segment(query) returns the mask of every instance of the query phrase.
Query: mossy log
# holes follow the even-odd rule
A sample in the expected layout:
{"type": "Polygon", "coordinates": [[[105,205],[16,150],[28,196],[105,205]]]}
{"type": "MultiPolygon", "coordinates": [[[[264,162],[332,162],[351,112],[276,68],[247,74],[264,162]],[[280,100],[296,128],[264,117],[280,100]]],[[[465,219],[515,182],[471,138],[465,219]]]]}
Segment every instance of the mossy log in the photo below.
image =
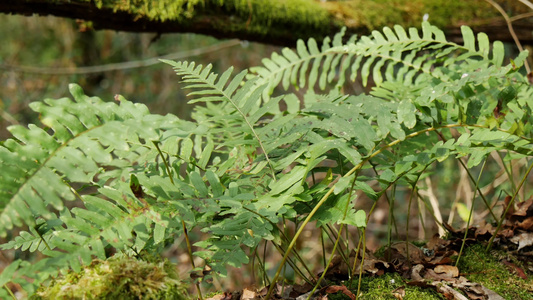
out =
{"type": "MultiPolygon", "coordinates": [[[[52,15],[82,20],[83,28],[108,29],[121,31],[166,33],[187,32],[211,35],[220,38],[236,38],[270,44],[292,46],[298,38],[313,37],[320,40],[326,36],[338,32],[341,27],[346,26],[350,34],[367,34],[373,30],[396,24],[404,26],[418,26],[425,17],[433,24],[443,28],[450,39],[460,40],[460,25],[468,24],[475,31],[484,31],[494,40],[513,41],[505,21],[496,8],[483,0],[456,1],[440,0],[360,0],[338,1],[310,0],[155,0],[147,1],[139,0],[125,1],[103,0],[5,0],[0,2],[0,13],[31,15],[52,15]]],[[[514,17],[513,22],[517,36],[525,44],[533,44],[533,18],[530,17],[532,10],[518,1],[496,0],[510,17],[514,17]]]]}

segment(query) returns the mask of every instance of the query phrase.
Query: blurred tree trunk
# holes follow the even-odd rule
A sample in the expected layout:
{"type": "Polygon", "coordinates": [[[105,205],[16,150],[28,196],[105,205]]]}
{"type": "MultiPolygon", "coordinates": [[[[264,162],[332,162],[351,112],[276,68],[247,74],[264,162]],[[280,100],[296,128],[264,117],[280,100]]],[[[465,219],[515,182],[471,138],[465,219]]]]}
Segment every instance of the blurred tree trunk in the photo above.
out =
{"type": "MultiPolygon", "coordinates": [[[[486,32],[492,40],[513,41],[503,18],[496,9],[485,0],[454,1],[444,0],[341,0],[336,1],[320,0],[152,0],[122,1],[100,0],[2,0],[0,4],[0,13],[31,15],[33,14],[61,16],[80,20],[80,30],[97,29],[108,29],[121,31],[166,33],[177,32],[188,32],[210,35],[220,38],[236,38],[278,45],[293,46],[298,38],[312,37],[319,39],[337,32],[345,25],[349,34],[367,34],[373,30],[396,24],[404,26],[418,26],[425,17],[433,24],[445,30],[450,39],[460,41],[460,25],[467,24],[476,31],[486,32]]],[[[527,16],[532,10],[518,1],[504,0],[496,0],[513,19],[517,37],[525,44],[533,44],[533,19],[527,16]]]]}

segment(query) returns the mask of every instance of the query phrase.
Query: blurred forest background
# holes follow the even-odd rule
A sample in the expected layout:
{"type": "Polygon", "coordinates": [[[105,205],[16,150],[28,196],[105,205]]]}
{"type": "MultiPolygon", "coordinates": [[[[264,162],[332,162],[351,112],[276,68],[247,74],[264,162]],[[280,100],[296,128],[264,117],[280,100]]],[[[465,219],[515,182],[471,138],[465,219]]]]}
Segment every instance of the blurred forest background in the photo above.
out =
{"type": "Polygon", "coordinates": [[[159,36],[153,33],[130,33],[107,30],[85,30],[84,25],[71,19],[50,16],[44,17],[34,16],[6,15],[0,14],[0,35],[3,39],[0,51],[0,140],[9,137],[6,129],[8,125],[35,123],[36,114],[32,113],[28,106],[30,102],[42,100],[46,98],[58,98],[68,96],[68,83],[79,83],[88,95],[98,96],[106,101],[112,101],[115,94],[120,94],[130,101],[145,103],[149,107],[151,112],[164,114],[172,113],[182,118],[188,118],[192,106],[186,105],[186,93],[179,88],[178,78],[170,67],[158,61],[158,56],[178,60],[188,60],[203,64],[213,64],[215,72],[234,66],[239,71],[260,63],[261,58],[269,56],[271,52],[279,50],[279,47],[236,40],[218,40],[212,37],[198,34],[166,34],[159,36]]]}
{"type": "MultiPolygon", "coordinates": [[[[0,14],[0,34],[3,38],[0,52],[0,140],[10,137],[6,127],[16,124],[38,123],[37,115],[30,110],[28,103],[53,98],[69,97],[68,83],[78,83],[87,95],[96,96],[106,101],[114,101],[114,95],[120,94],[130,101],[147,104],[151,112],[162,114],[171,113],[188,120],[193,106],[187,104],[186,91],[181,90],[178,78],[171,67],[158,61],[158,58],[194,61],[199,64],[213,64],[213,71],[221,73],[233,65],[237,72],[261,64],[261,59],[281,50],[281,46],[270,45],[236,39],[217,39],[211,36],[191,33],[135,33],[111,30],[93,30],[86,21],[50,16],[29,16],[0,14]]],[[[400,1],[397,5],[398,11],[389,11],[387,17],[377,18],[369,14],[366,19],[384,26],[403,21],[408,24],[421,19],[424,11],[416,10],[400,1]],[[395,19],[394,14],[404,15],[410,11],[414,13],[407,19],[395,19]]],[[[453,184],[457,169],[448,165],[443,167],[439,178],[441,188],[434,192],[442,199],[458,197],[461,192],[459,186],[457,195],[451,195],[445,187],[453,184]]],[[[527,7],[514,1],[504,1],[509,14],[520,12],[517,16],[527,17],[527,7]]],[[[499,12],[485,1],[472,0],[465,7],[484,5],[479,8],[493,8],[491,12],[482,12],[491,16],[497,16],[499,12]]],[[[377,224],[384,224],[388,210],[385,206],[376,211],[373,216],[377,224]]],[[[506,52],[511,58],[519,53],[515,43],[507,41],[506,52]]],[[[362,84],[349,82],[345,86],[353,93],[363,92],[362,84]]],[[[385,231],[377,225],[373,230],[376,235],[369,240],[369,246],[378,245],[371,241],[385,231]]],[[[491,17],[489,21],[499,25],[504,17],[491,17]]],[[[442,18],[452,18],[447,14],[431,17],[442,23],[442,18]]],[[[495,178],[499,176],[499,165],[494,165],[495,178]]],[[[382,0],[373,5],[380,5],[388,1],[382,0]]],[[[456,15],[453,23],[461,22],[456,15]]],[[[461,18],[467,18],[463,11],[461,18]]],[[[435,226],[426,230],[436,230],[435,226]]]]}
{"type": "MultiPolygon", "coordinates": [[[[0,139],[9,137],[6,127],[10,125],[34,123],[35,114],[30,113],[28,102],[68,96],[68,83],[76,83],[82,86],[88,95],[94,95],[111,102],[115,94],[120,94],[130,101],[146,103],[153,113],[172,113],[182,118],[188,118],[191,107],[186,105],[185,93],[179,88],[178,79],[171,68],[159,62],[157,58],[194,61],[205,65],[211,63],[216,73],[233,65],[237,71],[261,64],[261,59],[282,48],[277,45],[293,47],[297,38],[306,39],[313,35],[320,43],[322,37],[334,34],[343,26],[348,27],[348,34],[367,34],[372,30],[396,24],[407,26],[418,26],[423,19],[443,28],[452,40],[461,36],[459,26],[466,24],[487,33],[492,40],[499,39],[507,43],[507,53],[513,56],[517,53],[515,43],[517,38],[526,44],[532,44],[533,4],[525,0],[475,0],[451,2],[440,0],[393,1],[387,0],[370,1],[358,0],[345,1],[273,0],[222,1],[168,0],[129,2],[101,1],[62,1],[53,2],[26,0],[0,3],[0,11],[14,14],[0,14],[0,35],[2,39],[0,50],[0,139]],[[506,21],[512,22],[516,35],[511,37],[506,21]],[[112,30],[94,30],[94,28],[120,28],[137,33],[112,30]],[[201,32],[209,34],[173,33],[182,31],[201,32]],[[217,40],[213,36],[239,38],[217,40]],[[267,44],[246,41],[247,37],[267,44]],[[84,22],[76,17],[80,15],[88,17],[84,22]],[[55,17],[51,15],[67,16],[69,18],[55,17]],[[501,13],[507,14],[508,20],[501,13]]],[[[350,84],[348,88],[360,91],[360,87],[350,84]]]]}
{"type": "MultiPolygon", "coordinates": [[[[210,36],[188,33],[167,33],[160,35],[153,33],[132,33],[110,30],[89,30],[85,23],[70,19],[50,16],[44,17],[0,14],[0,35],[2,39],[0,50],[0,139],[4,140],[10,136],[6,129],[9,125],[38,123],[37,115],[30,110],[28,103],[49,98],[69,97],[68,83],[76,83],[83,87],[86,94],[97,96],[106,101],[113,101],[114,95],[120,94],[130,101],[146,104],[153,113],[172,113],[183,119],[188,119],[193,105],[187,105],[186,92],[180,89],[178,78],[169,66],[159,62],[157,58],[194,61],[199,64],[214,64],[213,72],[221,72],[232,66],[238,71],[261,64],[261,59],[270,56],[272,52],[280,51],[282,47],[234,39],[220,40],[210,36]]],[[[441,165],[436,180],[440,189],[424,191],[429,196],[438,198],[441,203],[459,198],[463,192],[457,179],[462,180],[468,185],[465,171],[459,174],[454,162],[448,161],[441,165]]],[[[375,235],[368,240],[369,249],[379,244],[371,239],[384,238],[388,208],[385,204],[373,213],[374,223],[368,226],[375,235]]],[[[483,186],[505,177],[500,166],[494,162],[491,166],[494,178],[484,178],[483,186]]],[[[254,283],[254,279],[242,275],[233,277],[237,285],[254,283]]],[[[318,237],[316,232],[309,231],[304,234],[303,240],[316,244],[318,237]]],[[[310,246],[305,258],[310,261],[317,257],[318,247],[310,246]]],[[[507,52],[513,56],[518,52],[514,43],[506,42],[507,52]]],[[[418,228],[420,237],[425,229],[436,231],[435,224],[426,224],[428,228],[418,228]]],[[[442,215],[454,215],[454,209],[447,205],[442,215]]],[[[361,91],[361,85],[350,83],[353,90],[361,91]]],[[[464,199],[470,199],[468,193],[469,187],[465,187],[464,199]]],[[[404,212],[398,221],[403,222],[408,215],[404,212]]],[[[494,11],[495,18],[501,23],[501,17],[494,11]]],[[[0,252],[0,260],[12,260],[5,258],[0,252]]],[[[182,250],[183,261],[188,259],[182,250]]],[[[422,15],[416,15],[417,24],[422,15]]],[[[426,180],[427,186],[432,186],[432,182],[426,180]]],[[[486,211],[477,216],[482,218],[486,211]]],[[[175,247],[168,251],[178,251],[175,247]]],[[[278,258],[271,258],[274,263],[278,258]]]]}
{"type": "MultiPolygon", "coordinates": [[[[178,78],[171,67],[158,61],[159,57],[178,60],[190,60],[203,65],[212,64],[215,72],[224,71],[232,65],[239,71],[260,64],[263,57],[268,57],[274,51],[279,51],[280,47],[232,39],[228,40],[218,40],[207,35],[175,33],[159,36],[153,33],[131,33],[108,30],[85,30],[84,26],[75,20],[50,16],[45,17],[35,16],[6,15],[0,14],[0,35],[3,39],[0,49],[0,140],[10,137],[6,127],[17,124],[26,125],[30,123],[38,124],[38,115],[29,108],[28,103],[53,98],[69,97],[68,83],[76,83],[82,86],[87,95],[96,96],[106,101],[114,101],[114,95],[120,94],[130,101],[147,104],[151,112],[163,114],[171,113],[187,120],[194,105],[187,105],[186,92],[181,89],[178,78]]],[[[167,256],[183,263],[189,262],[185,251],[174,247],[168,250],[167,256]]],[[[3,250],[0,254],[1,266],[6,265],[22,253],[3,250]]],[[[179,241],[174,245],[180,245],[179,241]]]]}

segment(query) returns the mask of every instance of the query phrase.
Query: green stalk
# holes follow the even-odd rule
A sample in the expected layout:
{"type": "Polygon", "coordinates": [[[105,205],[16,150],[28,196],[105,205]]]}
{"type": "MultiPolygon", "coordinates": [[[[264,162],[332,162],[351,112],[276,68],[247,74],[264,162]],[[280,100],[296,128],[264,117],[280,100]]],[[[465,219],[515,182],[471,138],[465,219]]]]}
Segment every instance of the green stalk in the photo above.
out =
{"type": "MultiPolygon", "coordinates": [[[[322,281],[330,265],[340,241],[342,233],[345,223],[341,223],[337,237],[333,248],[332,253],[325,268],[313,289],[309,294],[308,299],[309,300],[316,290],[322,281]]],[[[347,213],[349,207],[351,202],[351,198],[357,177],[357,172],[353,180],[348,194],[348,198],[344,209],[343,216],[343,220],[345,220],[347,213]]],[[[349,252],[346,263],[349,267],[349,252]]],[[[351,277],[350,271],[348,276],[351,277]]],[[[347,252],[349,247],[347,246],[347,252]]],[[[339,251],[342,252],[344,251],[339,251]]]]}
{"type": "MultiPolygon", "coordinates": [[[[392,240],[392,225],[394,221],[396,232],[396,235],[398,232],[393,212],[395,200],[396,187],[395,183],[392,187],[390,200],[389,197],[387,197],[389,205],[389,217],[387,227],[387,249],[391,248],[392,240]]],[[[387,262],[390,258],[390,250],[388,252],[389,254],[387,258],[387,262]]]]}
{"type": "MultiPolygon", "coordinates": [[[[269,277],[268,279],[266,268],[264,263],[263,265],[263,270],[264,282],[265,282],[270,285],[271,283],[269,277]]],[[[265,240],[263,252],[263,262],[266,262],[267,244],[267,241],[265,240]]]]}
{"type": "Polygon", "coordinates": [[[320,233],[322,252],[323,267],[326,268],[327,264],[326,263],[325,244],[324,239],[324,228],[322,227],[320,227],[320,233]]]}
{"type": "Polygon", "coordinates": [[[13,293],[9,287],[8,288],[7,284],[4,284],[4,289],[6,289],[11,297],[13,298],[11,299],[17,300],[17,298],[13,293]]]}
{"type": "Polygon", "coordinates": [[[503,222],[507,213],[509,209],[514,203],[516,197],[519,191],[526,180],[529,174],[533,168],[533,163],[532,163],[527,170],[515,192],[512,197],[512,198],[506,208],[502,215],[502,218],[499,219],[498,225],[493,235],[489,241],[489,243],[487,247],[487,252],[491,248],[495,237],[496,237],[498,232],[500,231],[503,224],[503,222]]]}
{"type": "MultiPolygon", "coordinates": [[[[477,193],[478,191],[485,204],[491,215],[494,219],[496,222],[497,218],[492,210],[490,205],[489,205],[488,201],[485,196],[481,191],[479,187],[477,187],[477,193]]],[[[458,160],[467,173],[467,174],[472,182],[476,181],[475,180],[472,175],[470,171],[461,159],[458,159],[458,160]]],[[[442,134],[438,133],[437,134],[444,140],[442,141],[446,141],[445,137],[442,134]]],[[[511,177],[508,178],[511,180],[511,177]]],[[[514,182],[513,185],[514,187],[514,182]]]]}
{"type": "Polygon", "coordinates": [[[512,167],[512,161],[509,162],[511,168],[511,172],[508,168],[508,167],[505,163],[501,154],[498,150],[497,152],[498,156],[500,159],[502,163],[505,173],[506,173],[509,180],[513,189],[513,194],[516,189],[516,185],[512,177],[512,173],[511,175],[512,167]]]}
{"type": "MultiPolygon", "coordinates": [[[[290,258],[288,258],[287,262],[293,269],[297,275],[301,277],[304,281],[310,285],[311,285],[314,283],[306,277],[298,267],[296,263],[290,258]]],[[[273,242],[274,247],[281,253],[284,253],[285,250],[279,245],[277,245],[274,243],[273,242]]],[[[312,279],[313,279],[312,275],[310,275],[312,279]]]]}
{"type": "Polygon", "coordinates": [[[354,262],[352,266],[352,269],[351,274],[354,274],[356,270],[356,266],[359,255],[360,249],[361,251],[362,238],[362,234],[363,233],[359,232],[359,239],[355,253],[354,262]]]}
{"type": "Polygon", "coordinates": [[[432,208],[430,204],[428,204],[426,199],[421,195],[419,191],[417,191],[417,198],[423,202],[426,209],[430,212],[432,217],[433,217],[435,223],[440,227],[445,229],[442,223],[438,221],[432,208]]]}
{"type": "Polygon", "coordinates": [[[465,232],[461,246],[455,265],[457,267],[459,263],[465,244],[467,238],[470,222],[473,214],[475,201],[476,197],[476,192],[477,194],[480,179],[487,161],[487,156],[484,160],[484,161],[476,182],[475,183],[475,188],[472,201],[472,205],[470,210],[469,215],[466,226],[465,232]]]}
{"type": "MultiPolygon", "coordinates": [[[[185,222],[181,218],[181,222],[186,242],[189,258],[191,262],[192,268],[195,269],[196,267],[194,262],[194,258],[192,252],[192,248],[188,234],[188,230],[187,230],[185,222]]],[[[159,155],[160,154],[164,164],[169,178],[171,183],[174,185],[175,183],[171,174],[170,167],[163,154],[159,147],[158,142],[154,141],[153,142],[153,143],[158,151],[159,155]]],[[[195,283],[198,292],[198,296],[200,300],[203,300],[202,294],[200,286],[198,282],[195,283]]]]}
{"type": "MultiPolygon", "coordinates": [[[[492,210],[490,205],[484,194],[481,191],[477,183],[476,185],[476,189],[474,195],[477,191],[484,202],[492,217],[496,220],[498,219],[492,210]]],[[[467,173],[467,174],[472,182],[476,182],[472,175],[470,171],[461,159],[458,159],[458,160],[467,173]]]]}
{"type": "Polygon", "coordinates": [[[359,275],[357,292],[356,296],[356,300],[358,299],[360,292],[362,279],[362,275],[364,262],[366,250],[366,228],[367,227],[363,228],[362,235],[363,246],[362,259],[360,265],[360,270],[359,275]]]}
{"type": "MultiPolygon", "coordinates": [[[[297,250],[294,250],[295,252],[296,259],[300,262],[312,278],[313,278],[313,274],[309,269],[301,257],[297,250]]],[[[246,207],[242,208],[252,213],[257,215],[263,219],[268,222],[274,227],[278,226],[277,225],[261,214],[246,207]]],[[[273,244],[280,254],[282,255],[286,252],[285,251],[282,247],[273,243],[273,244]]],[[[284,241],[289,242],[289,240],[286,234],[278,228],[279,233],[280,231],[280,236],[282,237],[284,241]]],[[[303,272],[297,268],[296,264],[293,268],[300,274],[302,274],[302,278],[307,281],[307,279],[303,276],[303,272]]]]}
{"type": "MultiPolygon", "coordinates": [[[[334,257],[334,254],[339,243],[340,239],[340,233],[339,236],[336,240],[333,248],[332,253],[327,263],[326,267],[322,273],[321,277],[317,280],[317,282],[314,287],[312,291],[310,292],[308,297],[307,300],[311,299],[312,295],[313,295],[320,284],[324,278],[327,271],[334,257]]],[[[341,233],[343,229],[345,224],[341,224],[340,227],[340,231],[341,233]]],[[[267,299],[269,299],[268,296],[267,299]]]]}
{"type": "MultiPolygon", "coordinates": [[[[303,223],[296,233],[288,247],[287,251],[283,257],[280,265],[278,268],[267,293],[266,299],[270,299],[274,290],[275,284],[282,270],[282,268],[295,245],[297,240],[305,227],[310,221],[313,216],[329,197],[333,192],[335,187],[335,183],[319,201],[305,219],[303,223]]],[[[403,140],[396,140],[384,146],[367,157],[342,177],[347,177],[349,176],[361,168],[367,162],[374,157],[378,155],[386,149],[394,146],[402,142],[403,140]]],[[[475,127],[485,127],[481,126],[458,124],[449,124],[439,127],[432,127],[412,133],[406,136],[404,140],[409,139],[425,133],[434,131],[445,128],[466,127],[470,126],[475,127]]]]}
{"type": "Polygon", "coordinates": [[[159,147],[159,143],[157,141],[153,141],[153,143],[162,159],[165,166],[165,168],[167,172],[167,174],[172,184],[174,184],[174,181],[171,172],[170,167],[163,154],[159,147]]]}
{"type": "Polygon", "coordinates": [[[409,250],[409,229],[411,206],[413,197],[416,193],[416,183],[417,183],[420,176],[420,174],[417,178],[417,180],[413,183],[412,188],[413,190],[409,198],[408,204],[408,208],[406,224],[406,236],[405,240],[406,252],[406,257],[409,267],[410,268],[411,268],[411,264],[409,250]]]}

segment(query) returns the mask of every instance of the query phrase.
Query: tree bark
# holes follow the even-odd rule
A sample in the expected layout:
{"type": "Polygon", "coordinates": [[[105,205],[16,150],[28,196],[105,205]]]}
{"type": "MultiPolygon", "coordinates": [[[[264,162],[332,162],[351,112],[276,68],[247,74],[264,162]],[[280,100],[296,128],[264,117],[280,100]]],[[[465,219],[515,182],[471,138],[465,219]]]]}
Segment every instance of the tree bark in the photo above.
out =
{"type": "MultiPolygon", "coordinates": [[[[374,1],[364,0],[339,1],[299,0],[248,0],[248,10],[235,4],[240,0],[225,0],[221,5],[219,0],[190,1],[192,9],[186,9],[174,15],[166,13],[164,18],[152,11],[142,10],[142,6],[154,6],[167,3],[172,0],[136,1],[138,6],[120,7],[115,3],[123,1],[92,0],[2,0],[0,4],[0,13],[31,15],[51,15],[82,20],[83,28],[104,29],[133,32],[176,33],[196,33],[209,35],[219,38],[236,38],[276,45],[294,46],[297,39],[311,37],[320,40],[337,32],[345,25],[348,34],[368,34],[374,29],[379,29],[383,26],[398,23],[404,27],[419,24],[425,13],[430,16],[430,21],[444,30],[450,40],[461,41],[461,33],[459,25],[466,24],[476,32],[486,32],[492,40],[513,41],[506,23],[497,10],[486,2],[473,0],[474,5],[466,6],[459,1],[414,0],[406,1],[391,1],[390,6],[379,6],[374,1]],[[308,3],[312,9],[290,12],[296,7],[283,4],[292,2],[308,3]],[[277,9],[285,11],[273,17],[265,16],[265,10],[273,12],[277,9]],[[444,3],[449,2],[446,7],[429,5],[433,2],[444,3]],[[326,17],[316,18],[317,12],[322,12],[326,17]],[[370,7],[371,11],[365,11],[363,7],[370,7]],[[297,18],[293,15],[302,15],[297,18]]],[[[515,20],[513,24],[517,36],[523,44],[533,44],[533,17],[515,20]]],[[[531,12],[528,7],[512,6],[507,5],[503,7],[515,15],[531,12]]],[[[500,0],[500,4],[506,4],[506,0],[500,0]]],[[[184,0],[184,7],[189,4],[184,0]]]]}

